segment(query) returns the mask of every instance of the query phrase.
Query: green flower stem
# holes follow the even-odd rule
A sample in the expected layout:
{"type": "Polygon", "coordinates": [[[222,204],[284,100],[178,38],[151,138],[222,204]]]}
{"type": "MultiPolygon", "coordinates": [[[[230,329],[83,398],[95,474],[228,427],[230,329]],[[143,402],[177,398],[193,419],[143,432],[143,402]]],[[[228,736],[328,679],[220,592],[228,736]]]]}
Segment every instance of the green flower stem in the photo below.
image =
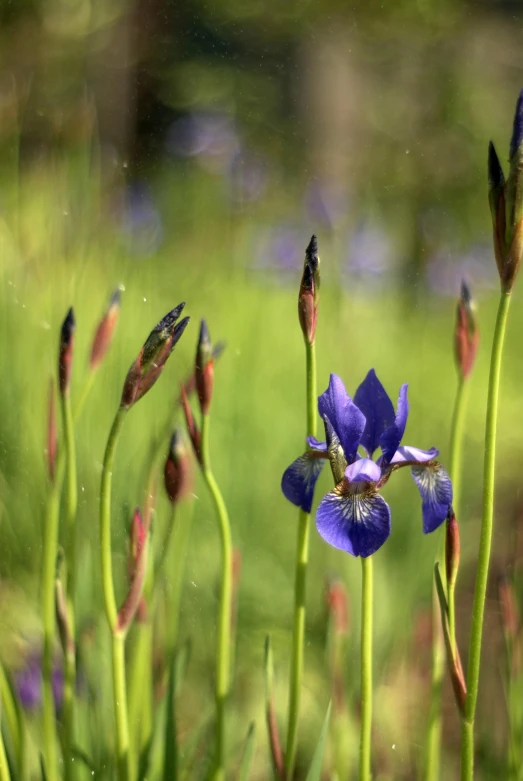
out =
{"type": "MultiPolygon", "coordinates": [[[[70,397],[68,393],[61,396],[61,402],[66,461],[67,465],[66,514],[68,545],[67,564],[68,562],[67,597],[68,616],[72,637],[75,638],[75,601],[77,564],[76,559],[76,539],[77,535],[76,520],[78,499],[77,490],[76,450],[75,446],[74,423],[70,397]]],[[[71,755],[74,741],[74,703],[76,674],[75,653],[73,648],[66,650],[63,710],[63,745],[64,775],[65,781],[71,781],[75,776],[75,765],[71,755]]]]}
{"type": "Polygon", "coordinates": [[[51,488],[47,509],[44,532],[42,599],[43,630],[44,638],[43,671],[43,716],[44,738],[44,753],[47,781],[58,781],[57,754],[57,743],[55,709],[52,685],[53,655],[56,623],[55,616],[55,576],[58,541],[59,513],[61,490],[65,473],[65,467],[66,463],[63,448],[58,453],[55,474],[55,480],[51,488]]]}
{"type": "Polygon", "coordinates": [[[127,410],[121,407],[116,414],[106,446],[102,474],[100,494],[100,539],[102,582],[106,614],[112,636],[113,690],[117,745],[117,764],[120,781],[132,781],[133,769],[130,759],[130,750],[125,669],[125,635],[117,630],[117,621],[118,613],[114,591],[114,584],[112,571],[111,540],[111,496],[112,478],[115,450],[127,410]]]}
{"type": "MultiPolygon", "coordinates": [[[[293,637],[290,678],[288,721],[286,752],[286,774],[289,781],[293,776],[297,749],[298,727],[303,671],[304,642],[306,611],[306,586],[310,529],[310,514],[300,509],[298,520],[298,535],[296,556],[293,637]]],[[[316,436],[316,405],[317,401],[316,378],[316,364],[315,345],[305,342],[306,354],[306,436],[316,436]]]]}
{"type": "Polygon", "coordinates": [[[218,485],[211,470],[209,451],[209,415],[205,413],[202,417],[201,436],[201,447],[202,469],[203,476],[213,501],[219,523],[222,557],[220,600],[216,660],[216,748],[214,781],[225,781],[225,711],[226,699],[229,692],[230,664],[232,584],[232,546],[230,524],[226,507],[218,485]]]}
{"type": "Polygon", "coordinates": [[[483,622],[491,548],[493,525],[497,415],[503,346],[510,301],[510,293],[502,292],[500,299],[494,333],[491,357],[487,405],[484,460],[483,508],[471,628],[467,680],[467,692],[465,704],[465,715],[462,726],[461,781],[472,781],[474,770],[474,724],[479,684],[483,622]]]}
{"type": "Polygon", "coordinates": [[[25,781],[27,774],[26,727],[23,713],[19,702],[15,697],[10,683],[0,662],[0,697],[2,717],[7,725],[17,764],[17,778],[20,781],[25,781]]]}
{"type": "MultiPolygon", "coordinates": [[[[442,726],[441,701],[443,682],[445,671],[445,653],[443,639],[440,629],[439,607],[436,596],[433,603],[433,610],[435,614],[433,638],[431,702],[427,738],[427,755],[425,781],[438,781],[440,774],[441,736],[442,726]]],[[[468,399],[469,381],[460,374],[454,405],[451,427],[449,471],[453,487],[453,506],[459,523],[460,514],[461,478],[464,424],[468,399]]],[[[439,560],[444,563],[440,570],[445,576],[449,614],[449,625],[452,644],[455,648],[455,583],[448,582],[444,564],[446,559],[446,526],[443,534],[439,560]]]]}
{"type": "Polygon", "coordinates": [[[0,730],[0,781],[11,781],[11,779],[3,738],[1,728],[0,730]]]}
{"type": "Polygon", "coordinates": [[[362,568],[361,648],[361,722],[359,768],[359,781],[371,781],[371,741],[372,719],[372,637],[373,607],[373,567],[372,556],[361,558],[362,568]]]}

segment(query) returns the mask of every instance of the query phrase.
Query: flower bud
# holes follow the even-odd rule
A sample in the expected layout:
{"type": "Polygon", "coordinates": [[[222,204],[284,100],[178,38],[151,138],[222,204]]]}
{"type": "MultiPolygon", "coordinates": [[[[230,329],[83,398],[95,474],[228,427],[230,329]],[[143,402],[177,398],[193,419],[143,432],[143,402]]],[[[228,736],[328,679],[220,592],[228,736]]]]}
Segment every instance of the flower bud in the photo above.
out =
{"type": "Polygon", "coordinates": [[[446,599],[445,593],[439,570],[439,563],[435,563],[435,572],[436,590],[440,608],[441,622],[445,644],[447,660],[447,664],[457,706],[461,715],[464,716],[465,712],[466,690],[466,684],[459,652],[457,646],[453,647],[453,643],[450,634],[448,614],[448,605],[446,599]]]}
{"type": "Polygon", "coordinates": [[[169,451],[165,464],[164,471],[165,486],[168,498],[173,505],[180,501],[190,493],[192,486],[191,462],[180,431],[175,429],[170,442],[169,451]]]}
{"type": "Polygon", "coordinates": [[[130,583],[127,595],[122,605],[118,611],[116,630],[122,632],[126,632],[130,626],[136,612],[143,600],[142,593],[145,580],[147,565],[147,547],[148,529],[139,508],[136,508],[132,520],[130,534],[129,577],[130,583]]]}
{"type": "Polygon", "coordinates": [[[188,431],[195,455],[200,465],[202,464],[201,455],[201,434],[194,418],[184,386],[182,384],[180,397],[188,431]]]}
{"type": "Polygon", "coordinates": [[[75,322],[73,308],[71,307],[68,312],[61,328],[59,351],[59,361],[58,370],[60,394],[64,396],[69,393],[72,369],[75,322]]]}
{"type": "Polygon", "coordinates": [[[120,311],[121,299],[120,289],[117,289],[112,295],[109,306],[102,318],[96,330],[92,345],[89,366],[92,371],[98,369],[111,343],[118,320],[120,311]]]}
{"type": "Polygon", "coordinates": [[[49,388],[48,403],[47,432],[46,453],[48,471],[51,482],[54,482],[55,471],[58,445],[58,441],[56,417],[55,392],[54,382],[51,377],[49,388]]]}
{"type": "Polygon", "coordinates": [[[205,319],[202,318],[195,362],[195,383],[201,410],[204,415],[208,413],[212,397],[214,381],[214,361],[211,342],[209,333],[205,319]]]}
{"type": "Polygon", "coordinates": [[[458,523],[452,507],[451,507],[448,514],[446,522],[445,552],[446,577],[450,586],[454,586],[456,582],[459,567],[460,555],[460,539],[458,523]]]}
{"type": "Polygon", "coordinates": [[[479,333],[475,316],[475,305],[471,297],[470,290],[463,280],[461,287],[461,294],[458,302],[457,309],[455,333],[455,353],[458,370],[463,378],[467,378],[472,370],[475,360],[479,342],[479,333]]]}
{"type": "Polygon", "coordinates": [[[335,579],[328,583],[326,594],[327,607],[332,617],[334,629],[338,635],[347,635],[349,628],[349,621],[348,598],[345,587],[341,581],[335,579]]]}
{"type": "Polygon", "coordinates": [[[300,324],[305,341],[310,345],[314,343],[317,321],[320,282],[318,249],[316,236],[313,235],[306,250],[304,268],[299,292],[298,305],[298,312],[300,324]]]}
{"type": "Polygon", "coordinates": [[[165,316],[152,331],[135,361],[130,368],[124,384],[121,401],[121,408],[129,408],[145,395],[156,382],[162,371],[169,356],[179,340],[189,321],[188,317],[176,323],[185,305],[183,302],[165,316]]]}
{"type": "Polygon", "coordinates": [[[502,167],[492,142],[489,146],[488,165],[489,193],[489,202],[493,224],[494,250],[503,292],[510,293],[516,277],[523,254],[523,90],[518,97],[514,119],[509,158],[510,166],[509,175],[505,183],[502,167]]]}

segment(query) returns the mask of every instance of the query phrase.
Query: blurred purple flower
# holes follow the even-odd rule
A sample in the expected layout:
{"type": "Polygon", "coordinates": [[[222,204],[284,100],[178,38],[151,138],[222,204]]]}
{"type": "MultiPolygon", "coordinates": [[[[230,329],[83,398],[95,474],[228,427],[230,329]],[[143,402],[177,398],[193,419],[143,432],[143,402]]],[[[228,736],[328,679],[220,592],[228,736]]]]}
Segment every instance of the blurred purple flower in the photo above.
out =
{"type": "Polygon", "coordinates": [[[381,229],[373,226],[363,221],[349,237],[345,269],[350,275],[363,281],[374,280],[381,277],[387,272],[391,271],[391,267],[394,260],[394,250],[390,237],[381,229]]]}
{"type": "MultiPolygon", "coordinates": [[[[15,687],[22,706],[29,711],[35,710],[40,706],[42,698],[42,656],[38,653],[33,653],[28,659],[25,666],[15,674],[15,687]]],[[[60,709],[63,698],[63,687],[64,683],[63,670],[61,665],[55,662],[52,675],[52,685],[55,704],[56,708],[60,709]]]]}
{"type": "Polygon", "coordinates": [[[477,244],[472,246],[465,252],[460,254],[453,252],[447,248],[440,248],[429,257],[426,268],[426,277],[430,289],[439,295],[455,297],[456,293],[460,288],[463,279],[470,279],[474,281],[474,289],[476,290],[496,288],[499,282],[496,265],[493,261],[493,254],[490,246],[477,244]]]}
{"type": "Polygon", "coordinates": [[[167,151],[175,156],[189,158],[194,157],[206,169],[216,173],[221,173],[229,166],[240,145],[234,120],[226,113],[207,111],[195,111],[175,121],[168,132],[166,142],[167,151]]]}
{"type": "Polygon", "coordinates": [[[143,182],[138,182],[129,186],[126,192],[123,215],[123,224],[122,228],[127,247],[132,254],[140,256],[148,256],[154,254],[162,243],[164,235],[163,224],[159,213],[156,208],[148,186],[143,182]]]}
{"type": "Polygon", "coordinates": [[[340,185],[332,181],[327,181],[321,182],[317,180],[313,180],[309,185],[306,191],[304,200],[307,219],[311,220],[314,223],[318,223],[328,230],[332,230],[338,226],[347,216],[349,209],[349,199],[347,191],[343,189],[340,185]]]}
{"type": "Polygon", "coordinates": [[[303,232],[285,223],[275,227],[263,229],[255,238],[255,253],[254,270],[273,271],[285,281],[303,267],[303,232]]]}

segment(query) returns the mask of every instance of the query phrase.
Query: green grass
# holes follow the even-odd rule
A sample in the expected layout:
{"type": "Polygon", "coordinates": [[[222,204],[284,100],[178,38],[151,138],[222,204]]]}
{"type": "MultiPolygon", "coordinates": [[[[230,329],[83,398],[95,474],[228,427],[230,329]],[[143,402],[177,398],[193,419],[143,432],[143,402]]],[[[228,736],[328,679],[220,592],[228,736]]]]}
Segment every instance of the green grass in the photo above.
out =
{"type": "MultiPolygon", "coordinates": [[[[277,705],[283,729],[291,639],[296,511],[279,492],[282,472],[303,446],[305,384],[303,343],[297,317],[298,271],[294,286],[284,287],[248,271],[247,238],[255,221],[225,221],[216,199],[208,212],[190,221],[180,188],[163,198],[168,235],[158,255],[146,259],[130,256],[93,196],[88,215],[79,210],[76,224],[63,215],[69,196],[63,181],[41,172],[23,184],[22,252],[13,245],[9,223],[0,223],[0,657],[9,669],[20,663],[20,650],[40,641],[39,578],[47,484],[44,452],[48,381],[56,366],[59,326],[69,306],[74,305],[77,323],[72,394],[74,404],[85,377],[92,333],[115,285],[125,285],[117,334],[77,427],[79,490],[79,628],[96,627],[84,636],[82,658],[98,715],[97,733],[109,735],[112,729],[108,647],[99,577],[97,504],[104,445],[126,373],[152,326],[181,299],[193,319],[157,385],[130,414],[117,451],[113,495],[114,562],[117,593],[122,599],[126,585],[127,531],[133,506],[142,504],[151,440],[161,435],[166,453],[179,383],[192,369],[200,316],[205,316],[214,340],[225,339],[228,347],[216,366],[211,438],[212,463],[230,512],[234,544],[242,554],[235,678],[230,723],[231,767],[239,767],[246,724],[257,721],[256,778],[268,777],[269,759],[263,724],[263,659],[265,635],[270,631],[275,655],[277,705]]],[[[340,374],[351,394],[372,365],[395,401],[400,384],[408,381],[411,409],[405,442],[424,448],[439,446],[445,464],[456,379],[452,344],[454,302],[423,296],[408,301],[396,289],[373,297],[340,292],[330,274],[336,263],[323,248],[319,235],[322,283],[317,340],[319,390],[326,388],[330,371],[340,374]]],[[[422,644],[412,648],[417,614],[430,607],[433,561],[440,537],[423,537],[419,496],[406,470],[394,475],[383,492],[392,509],[392,537],[375,558],[375,759],[378,779],[409,779],[421,765],[428,700],[430,653],[422,644]]],[[[195,514],[182,598],[180,640],[191,639],[192,655],[177,711],[182,744],[211,705],[219,573],[218,527],[201,480],[195,486],[195,514]]],[[[325,659],[326,626],[324,579],[330,573],[343,577],[352,606],[346,677],[350,714],[347,736],[357,762],[357,724],[360,570],[356,560],[328,547],[314,531],[311,544],[304,685],[299,767],[308,768],[330,696],[325,659]]],[[[489,350],[496,302],[496,294],[480,302],[481,349],[472,381],[464,450],[462,568],[458,585],[458,639],[468,637],[470,595],[477,552],[484,422],[489,350]]],[[[495,532],[495,567],[503,567],[509,557],[511,517],[517,505],[521,464],[520,417],[522,413],[520,344],[523,316],[517,289],[509,326],[501,393],[499,433],[499,512],[495,532]]],[[[480,695],[479,731],[488,729],[488,697],[501,698],[490,675],[480,695]]],[[[96,754],[87,696],[81,706],[83,749],[96,754]]],[[[457,761],[457,741],[447,734],[445,766],[450,774],[457,761]]],[[[170,516],[167,500],[160,491],[155,535],[170,516]]],[[[330,474],[324,469],[316,494],[330,487],[330,474]]],[[[500,739],[490,747],[494,757],[505,750],[500,739]]],[[[490,651],[486,665],[495,670],[500,663],[490,651]]],[[[445,710],[451,725],[457,723],[450,704],[445,710]]]]}

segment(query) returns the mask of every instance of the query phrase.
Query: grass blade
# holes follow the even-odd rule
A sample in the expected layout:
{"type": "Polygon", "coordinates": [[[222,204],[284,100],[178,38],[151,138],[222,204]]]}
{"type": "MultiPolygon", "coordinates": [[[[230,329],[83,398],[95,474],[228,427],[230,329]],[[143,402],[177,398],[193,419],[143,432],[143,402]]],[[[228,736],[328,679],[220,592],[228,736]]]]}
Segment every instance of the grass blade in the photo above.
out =
{"type": "Polygon", "coordinates": [[[331,704],[330,702],[327,711],[322,728],[309,771],[306,778],[306,781],[320,781],[321,777],[322,767],[326,741],[330,719],[331,709],[331,704]]]}
{"type": "Polygon", "coordinates": [[[248,731],[240,767],[238,777],[238,781],[248,781],[249,777],[252,760],[255,752],[256,742],[256,726],[254,722],[252,722],[248,731]]]}

